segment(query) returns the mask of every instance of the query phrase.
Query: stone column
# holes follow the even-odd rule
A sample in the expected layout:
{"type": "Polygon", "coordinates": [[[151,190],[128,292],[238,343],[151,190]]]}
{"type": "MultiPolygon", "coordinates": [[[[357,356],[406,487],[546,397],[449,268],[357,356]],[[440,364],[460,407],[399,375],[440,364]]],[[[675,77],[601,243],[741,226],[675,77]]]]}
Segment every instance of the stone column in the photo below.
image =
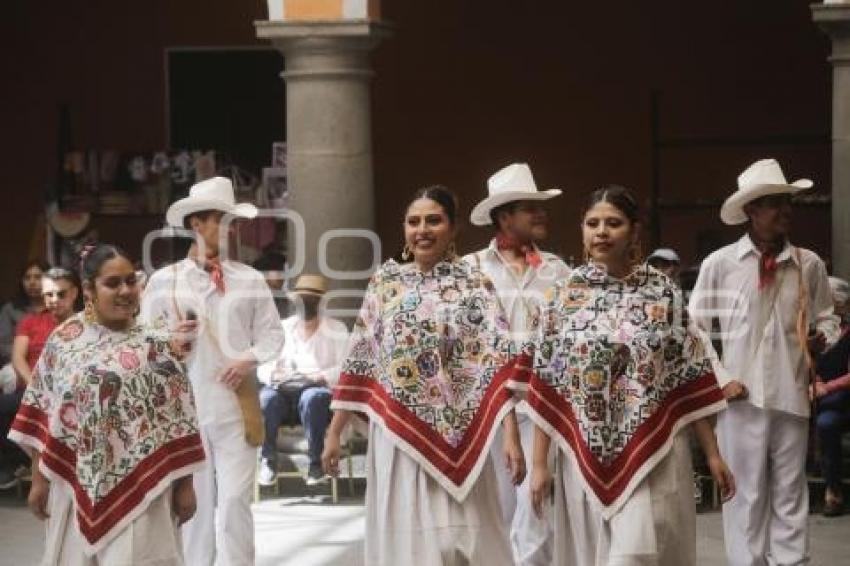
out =
{"type": "Polygon", "coordinates": [[[832,251],[834,274],[845,279],[850,279],[850,2],[833,2],[811,5],[813,19],[832,40],[832,52],[829,60],[833,67],[832,148],[832,251]]]}
{"type": "MultiPolygon", "coordinates": [[[[282,20],[255,22],[257,37],[270,41],[284,55],[285,69],[282,75],[286,82],[286,129],[289,207],[303,217],[306,232],[304,272],[320,273],[319,246],[330,230],[369,230],[374,234],[375,223],[372,154],[370,81],[373,75],[368,54],[390,31],[388,24],[369,19],[346,19],[344,14],[319,20],[293,19],[287,22],[285,12],[282,20]]],[[[365,238],[341,234],[326,247],[329,251],[327,263],[333,270],[349,272],[367,270],[373,261],[373,244],[365,238]]],[[[360,281],[345,283],[330,273],[334,288],[362,287],[365,274],[359,277],[360,281]]],[[[290,257],[294,258],[295,238],[289,237],[290,257]]]]}

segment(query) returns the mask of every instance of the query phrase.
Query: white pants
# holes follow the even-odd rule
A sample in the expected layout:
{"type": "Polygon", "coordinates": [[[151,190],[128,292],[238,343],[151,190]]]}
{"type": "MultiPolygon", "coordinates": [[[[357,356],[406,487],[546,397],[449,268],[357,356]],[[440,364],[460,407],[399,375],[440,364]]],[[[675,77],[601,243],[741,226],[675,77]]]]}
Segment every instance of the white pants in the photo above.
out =
{"type": "Polygon", "coordinates": [[[250,505],[252,500],[257,458],[257,448],[249,445],[244,438],[244,428],[241,420],[231,420],[224,422],[215,422],[201,426],[201,434],[208,465],[192,477],[197,500],[197,511],[194,517],[183,526],[184,555],[189,566],[248,566],[254,564],[254,526],[250,505]]]}
{"type": "Polygon", "coordinates": [[[686,433],[680,432],[675,438],[670,451],[641,482],[620,510],[609,520],[603,519],[601,505],[595,496],[589,495],[579,477],[580,473],[574,455],[559,449],[560,474],[555,478],[554,511],[555,548],[553,564],[557,566],[696,566],[696,520],[690,445],[686,433]]]}
{"type": "Polygon", "coordinates": [[[503,449],[503,428],[498,424],[498,431],[491,446],[491,457],[495,465],[504,523],[509,534],[514,560],[517,566],[549,566],[552,561],[552,545],[551,510],[547,509],[544,519],[538,519],[532,508],[529,485],[533,454],[534,422],[523,412],[516,412],[521,441],[528,472],[524,481],[518,487],[512,484],[510,475],[505,464],[503,449]]]}
{"type": "Polygon", "coordinates": [[[172,513],[172,490],[168,489],[150,503],[145,512],[139,516],[98,552],[93,556],[86,556],[84,541],[76,526],[73,502],[67,490],[52,484],[48,504],[49,517],[46,522],[47,540],[41,566],[180,566],[184,564],[181,550],[180,535],[176,517],[172,513]]]}
{"type": "Polygon", "coordinates": [[[719,414],[717,428],[720,451],[735,477],[737,489],[736,496],[723,507],[724,534],[728,561],[733,566],[797,565],[808,562],[809,553],[807,532],[808,494],[805,467],[807,445],[808,421],[804,418],[781,412],[761,409],[743,401],[730,403],[727,409],[719,414]]]}
{"type": "Polygon", "coordinates": [[[481,474],[463,502],[458,502],[411,457],[396,444],[374,420],[370,424],[367,472],[365,566],[513,566],[507,531],[503,524],[498,499],[498,487],[492,462],[485,462],[481,474]]]}

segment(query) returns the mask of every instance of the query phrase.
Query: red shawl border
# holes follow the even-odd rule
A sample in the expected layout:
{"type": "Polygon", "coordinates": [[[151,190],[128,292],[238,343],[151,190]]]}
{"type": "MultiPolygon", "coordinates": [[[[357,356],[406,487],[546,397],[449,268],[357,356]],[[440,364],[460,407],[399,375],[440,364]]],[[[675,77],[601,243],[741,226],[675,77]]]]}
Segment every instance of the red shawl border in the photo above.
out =
{"type": "Polygon", "coordinates": [[[713,373],[707,373],[683,386],[672,391],[655,413],[639,425],[619,456],[607,466],[601,465],[582,438],[578,422],[568,401],[552,387],[529,369],[531,360],[522,355],[516,365],[516,374],[511,380],[519,383],[528,382],[527,402],[531,410],[531,414],[540,425],[556,435],[560,444],[568,446],[575,456],[577,464],[587,486],[610,512],[615,512],[624,501],[623,496],[628,496],[637,475],[645,476],[660,459],[656,455],[669,447],[671,438],[683,425],[703,416],[720,411],[725,404],[724,397],[713,373]],[[644,466],[651,461],[651,467],[644,466]]]}
{"type": "Polygon", "coordinates": [[[40,452],[40,462],[47,470],[49,475],[55,475],[62,479],[74,493],[79,528],[82,535],[94,547],[116,525],[139,505],[148,493],[154,489],[172,472],[202,463],[205,457],[201,439],[198,433],[174,440],[161,447],[146,458],[102,499],[94,505],[78,482],[76,475],[76,453],[49,435],[48,418],[44,412],[30,405],[22,405],[11,428],[17,438],[14,440],[37,447],[40,452]]]}
{"type": "Polygon", "coordinates": [[[468,490],[477,478],[472,475],[480,471],[481,465],[488,455],[488,445],[493,436],[492,431],[497,419],[508,409],[513,407],[511,390],[506,387],[508,379],[514,374],[512,361],[496,372],[482,399],[478,409],[458,446],[453,447],[440,435],[403,405],[389,395],[379,382],[373,378],[349,373],[342,373],[338,384],[334,389],[333,400],[338,403],[337,408],[360,411],[375,415],[387,430],[416,452],[410,455],[421,462],[425,461],[444,478],[434,477],[457,499],[463,501],[468,490]]]}

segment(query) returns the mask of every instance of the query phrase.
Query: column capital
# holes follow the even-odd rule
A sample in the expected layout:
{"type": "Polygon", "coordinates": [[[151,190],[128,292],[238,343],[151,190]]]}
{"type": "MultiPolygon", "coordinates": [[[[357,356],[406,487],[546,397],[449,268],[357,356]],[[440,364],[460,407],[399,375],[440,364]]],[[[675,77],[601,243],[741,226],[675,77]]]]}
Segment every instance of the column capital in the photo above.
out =
{"type": "Polygon", "coordinates": [[[257,38],[267,39],[284,52],[297,49],[318,50],[329,49],[338,50],[343,47],[359,50],[371,50],[383,39],[393,34],[394,26],[388,22],[364,19],[356,20],[282,21],[259,20],[254,22],[257,38]]]}
{"type": "Polygon", "coordinates": [[[818,3],[810,5],[813,21],[832,39],[832,54],[830,61],[835,64],[850,64],[850,1],[840,3],[818,3]]]}

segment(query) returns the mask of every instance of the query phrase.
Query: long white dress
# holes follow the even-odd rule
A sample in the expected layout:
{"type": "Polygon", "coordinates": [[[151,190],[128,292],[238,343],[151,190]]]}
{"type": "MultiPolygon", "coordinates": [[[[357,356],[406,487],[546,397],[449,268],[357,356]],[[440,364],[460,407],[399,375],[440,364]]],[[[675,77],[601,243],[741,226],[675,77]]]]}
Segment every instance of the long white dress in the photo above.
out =
{"type": "Polygon", "coordinates": [[[367,513],[365,565],[374,566],[477,566],[513,565],[512,555],[499,504],[496,472],[491,458],[487,461],[476,483],[463,502],[459,502],[442,487],[412,458],[398,448],[379,425],[372,422],[370,426],[367,477],[366,507],[367,513]]]}
{"type": "Polygon", "coordinates": [[[610,520],[603,520],[599,501],[589,496],[582,484],[573,454],[558,450],[559,469],[563,471],[555,481],[554,526],[555,537],[554,564],[558,566],[574,565],[591,566],[687,566],[696,564],[696,523],[691,455],[686,432],[680,432],[676,437],[670,451],[638,486],[624,505],[610,520]]]}

